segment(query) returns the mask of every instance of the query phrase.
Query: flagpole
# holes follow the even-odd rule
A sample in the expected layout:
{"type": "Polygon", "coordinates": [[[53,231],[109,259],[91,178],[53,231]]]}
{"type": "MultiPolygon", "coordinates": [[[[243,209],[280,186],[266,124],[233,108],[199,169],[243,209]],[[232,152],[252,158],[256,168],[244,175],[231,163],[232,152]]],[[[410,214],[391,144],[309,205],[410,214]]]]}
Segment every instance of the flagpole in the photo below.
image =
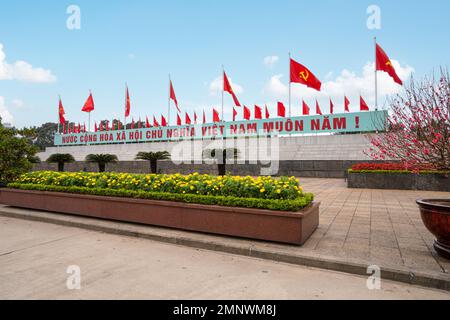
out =
{"type": "MultiPolygon", "coordinates": [[[[60,112],[59,107],[59,103],[58,106],[58,119],[57,124],[58,122],[57,130],[58,135],[60,132],[60,118],[59,116],[60,112]]],[[[61,97],[59,94],[59,99],[58,103],[62,102],[61,101],[61,97]]]]}
{"type": "Polygon", "coordinates": [[[291,80],[290,76],[291,68],[291,54],[289,51],[289,71],[288,75],[289,85],[289,117],[290,119],[292,115],[291,114],[291,80]]]}
{"type": "MultiPolygon", "coordinates": [[[[224,82],[222,85],[222,99],[221,106],[222,120],[220,121],[224,122],[224,82]]],[[[224,81],[224,73],[225,75],[224,65],[222,65],[222,77],[223,81],[222,82],[224,81]]]]}
{"type": "Polygon", "coordinates": [[[378,110],[378,89],[377,72],[377,56],[376,52],[377,52],[376,48],[377,42],[376,37],[374,37],[375,51],[375,86],[375,110],[378,110]]]}
{"type": "Polygon", "coordinates": [[[171,92],[171,76],[169,72],[169,84],[168,101],[168,125],[170,125],[170,108],[171,92]]]}

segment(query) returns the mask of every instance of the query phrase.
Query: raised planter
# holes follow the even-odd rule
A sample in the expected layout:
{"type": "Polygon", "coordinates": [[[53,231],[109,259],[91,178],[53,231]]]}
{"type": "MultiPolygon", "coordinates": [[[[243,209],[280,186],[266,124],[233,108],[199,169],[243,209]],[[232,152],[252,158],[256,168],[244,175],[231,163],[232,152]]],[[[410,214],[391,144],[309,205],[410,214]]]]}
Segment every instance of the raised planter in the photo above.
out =
{"type": "Polygon", "coordinates": [[[450,175],[429,173],[425,174],[403,173],[367,173],[349,172],[347,183],[349,188],[383,189],[415,190],[442,191],[450,191],[450,175]]]}
{"type": "Polygon", "coordinates": [[[319,203],[314,203],[299,212],[286,212],[254,209],[191,204],[175,202],[96,196],[62,193],[8,189],[0,189],[0,203],[10,206],[70,214],[158,226],[216,234],[302,245],[316,229],[319,223],[319,203]]]}
{"type": "Polygon", "coordinates": [[[422,219],[427,228],[436,238],[434,245],[434,247],[438,254],[450,260],[450,199],[425,199],[423,200],[417,200],[417,204],[419,205],[422,219]]]}

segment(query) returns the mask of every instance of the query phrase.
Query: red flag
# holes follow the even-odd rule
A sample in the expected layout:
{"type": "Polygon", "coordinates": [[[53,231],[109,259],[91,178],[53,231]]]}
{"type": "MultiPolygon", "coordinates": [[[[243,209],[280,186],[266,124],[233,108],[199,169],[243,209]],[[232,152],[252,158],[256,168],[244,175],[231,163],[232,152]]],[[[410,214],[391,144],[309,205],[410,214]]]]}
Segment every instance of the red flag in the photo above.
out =
{"type": "Polygon", "coordinates": [[[182,121],[180,116],[177,112],[177,125],[180,126],[182,125],[182,121]]]}
{"type": "Polygon", "coordinates": [[[216,109],[213,108],[213,122],[220,122],[220,118],[219,113],[216,109]]]}
{"type": "Polygon", "coordinates": [[[250,120],[251,115],[250,110],[251,109],[247,108],[244,104],[243,114],[243,118],[247,120],[250,120]]]}
{"type": "Polygon", "coordinates": [[[322,115],[322,113],[320,107],[320,106],[317,100],[316,101],[316,114],[318,115],[322,115]]]}
{"type": "Polygon", "coordinates": [[[170,99],[172,99],[173,100],[178,111],[179,112],[181,112],[179,107],[178,104],[174,89],[172,82],[171,80],[170,82],[170,99]]]}
{"type": "Polygon", "coordinates": [[[155,127],[159,127],[159,124],[154,115],[153,118],[153,126],[155,127]]]}
{"type": "Polygon", "coordinates": [[[269,111],[267,105],[265,105],[265,118],[267,119],[271,118],[270,117],[269,111]]]}
{"type": "Polygon", "coordinates": [[[142,129],[142,122],[140,117],[139,116],[138,129],[142,129]]]}
{"type": "Polygon", "coordinates": [[[91,92],[90,94],[84,105],[82,109],[82,112],[86,112],[89,113],[93,111],[94,109],[94,102],[93,97],[91,92]]]}
{"type": "Polygon", "coordinates": [[[118,130],[122,130],[122,124],[118,119],[118,130]]]}
{"type": "Polygon", "coordinates": [[[81,133],[81,125],[79,122],[78,125],[77,133],[81,133]]]}
{"type": "Polygon", "coordinates": [[[255,105],[254,111],[255,117],[255,119],[262,119],[262,110],[259,106],[255,105]]]}
{"type": "Polygon", "coordinates": [[[303,84],[307,86],[308,87],[315,89],[319,91],[321,90],[321,83],[311,71],[304,66],[292,59],[291,58],[290,69],[290,76],[291,82],[303,84]]]}
{"type": "Polygon", "coordinates": [[[125,117],[129,117],[131,108],[131,106],[129,92],[128,87],[126,87],[126,96],[125,113],[125,117]]]}
{"type": "Polygon", "coordinates": [[[204,110],[203,111],[203,124],[207,123],[206,122],[206,114],[204,110]]]}
{"type": "Polygon", "coordinates": [[[350,112],[349,108],[350,104],[350,102],[346,96],[344,96],[344,104],[345,112],[350,112]]]}
{"type": "Polygon", "coordinates": [[[86,124],[84,122],[83,127],[83,132],[86,133],[87,132],[86,128],[86,124]]]}
{"type": "Polygon", "coordinates": [[[282,102],[278,102],[277,107],[277,113],[278,117],[285,117],[286,109],[283,103],[282,102]]]}
{"type": "Polygon", "coordinates": [[[67,130],[65,122],[63,125],[63,133],[66,134],[67,134],[67,130]]]}
{"type": "Polygon", "coordinates": [[[310,111],[310,109],[308,105],[307,105],[305,101],[303,101],[302,110],[303,108],[302,112],[303,110],[303,115],[309,115],[310,111]]]}
{"type": "Polygon", "coordinates": [[[135,129],[135,122],[133,117],[131,125],[131,129],[135,129]]]}
{"type": "Polygon", "coordinates": [[[330,97],[330,114],[333,114],[334,112],[334,105],[330,97]]]}
{"type": "Polygon", "coordinates": [[[185,114],[185,124],[187,125],[191,125],[191,120],[187,112],[185,114]]]}
{"type": "Polygon", "coordinates": [[[103,125],[101,120],[99,126],[99,131],[103,131],[103,125]]]}
{"type": "Polygon", "coordinates": [[[377,44],[376,45],[376,70],[379,71],[383,71],[388,73],[398,85],[403,85],[402,81],[398,76],[389,58],[383,49],[377,44]]]}
{"type": "Polygon", "coordinates": [[[65,112],[61,99],[59,99],[59,120],[60,124],[65,124],[66,121],[64,116],[65,114],[65,112]]]}
{"type": "Polygon", "coordinates": [[[194,123],[197,124],[198,118],[196,112],[194,112],[194,123]]]}
{"type": "Polygon", "coordinates": [[[148,116],[146,116],[146,128],[151,128],[151,125],[148,119],[148,116]]]}
{"type": "Polygon", "coordinates": [[[227,92],[232,95],[234,102],[237,107],[240,107],[241,105],[236,96],[231,86],[227,76],[225,72],[224,71],[223,77],[224,75],[224,91],[227,92]]]}
{"type": "Polygon", "coordinates": [[[237,112],[235,108],[233,106],[233,121],[236,121],[237,112]]]}
{"type": "Polygon", "coordinates": [[[161,125],[162,127],[166,127],[167,126],[167,122],[165,117],[162,115],[161,116],[161,125]]]}
{"type": "Polygon", "coordinates": [[[369,111],[369,107],[368,106],[362,97],[361,95],[360,98],[360,111],[369,111]]]}

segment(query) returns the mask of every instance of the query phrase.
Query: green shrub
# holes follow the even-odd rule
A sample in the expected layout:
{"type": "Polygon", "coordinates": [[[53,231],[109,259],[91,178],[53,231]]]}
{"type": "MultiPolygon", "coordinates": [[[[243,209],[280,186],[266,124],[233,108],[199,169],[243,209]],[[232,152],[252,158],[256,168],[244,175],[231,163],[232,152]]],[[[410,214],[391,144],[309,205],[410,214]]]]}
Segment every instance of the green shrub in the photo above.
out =
{"type": "Polygon", "coordinates": [[[17,183],[12,183],[7,186],[14,189],[72,193],[77,194],[131,198],[153,200],[160,200],[211,205],[215,205],[231,207],[239,207],[263,209],[282,211],[298,211],[310,205],[314,198],[313,194],[307,193],[293,200],[266,199],[248,198],[242,198],[230,196],[215,196],[187,194],[156,192],[150,192],[139,190],[113,189],[80,187],[74,186],[63,186],[17,183]]]}

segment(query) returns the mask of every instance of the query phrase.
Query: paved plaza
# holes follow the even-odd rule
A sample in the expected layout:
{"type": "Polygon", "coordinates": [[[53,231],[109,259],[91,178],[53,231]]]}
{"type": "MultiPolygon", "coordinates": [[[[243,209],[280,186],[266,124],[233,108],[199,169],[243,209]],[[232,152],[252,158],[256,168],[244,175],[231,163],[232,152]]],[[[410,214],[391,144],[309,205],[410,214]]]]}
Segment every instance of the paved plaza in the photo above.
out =
{"type": "MultiPolygon", "coordinates": [[[[432,246],[434,240],[421,221],[419,210],[414,201],[419,198],[449,198],[450,194],[442,192],[359,189],[348,189],[343,179],[328,179],[300,178],[304,191],[315,193],[317,201],[321,202],[319,227],[303,247],[273,243],[146,226],[28,210],[0,206],[0,216],[41,221],[71,226],[121,235],[124,241],[130,236],[216,251],[220,253],[232,253],[275,261],[287,262],[298,265],[293,267],[303,268],[299,265],[311,266],[365,275],[367,266],[376,265],[380,267],[383,273],[387,270],[395,275],[386,278],[407,282],[411,279],[423,279],[414,283],[440,288],[449,288],[450,278],[450,261],[437,256],[432,246]],[[398,273],[404,278],[399,279],[398,273]]],[[[32,249],[34,229],[32,221],[28,232],[8,231],[10,221],[5,221],[0,236],[8,235],[21,238],[32,249]]],[[[42,253],[40,257],[51,264],[52,257],[42,253]]],[[[62,240],[65,233],[61,231],[62,240]]]]}

